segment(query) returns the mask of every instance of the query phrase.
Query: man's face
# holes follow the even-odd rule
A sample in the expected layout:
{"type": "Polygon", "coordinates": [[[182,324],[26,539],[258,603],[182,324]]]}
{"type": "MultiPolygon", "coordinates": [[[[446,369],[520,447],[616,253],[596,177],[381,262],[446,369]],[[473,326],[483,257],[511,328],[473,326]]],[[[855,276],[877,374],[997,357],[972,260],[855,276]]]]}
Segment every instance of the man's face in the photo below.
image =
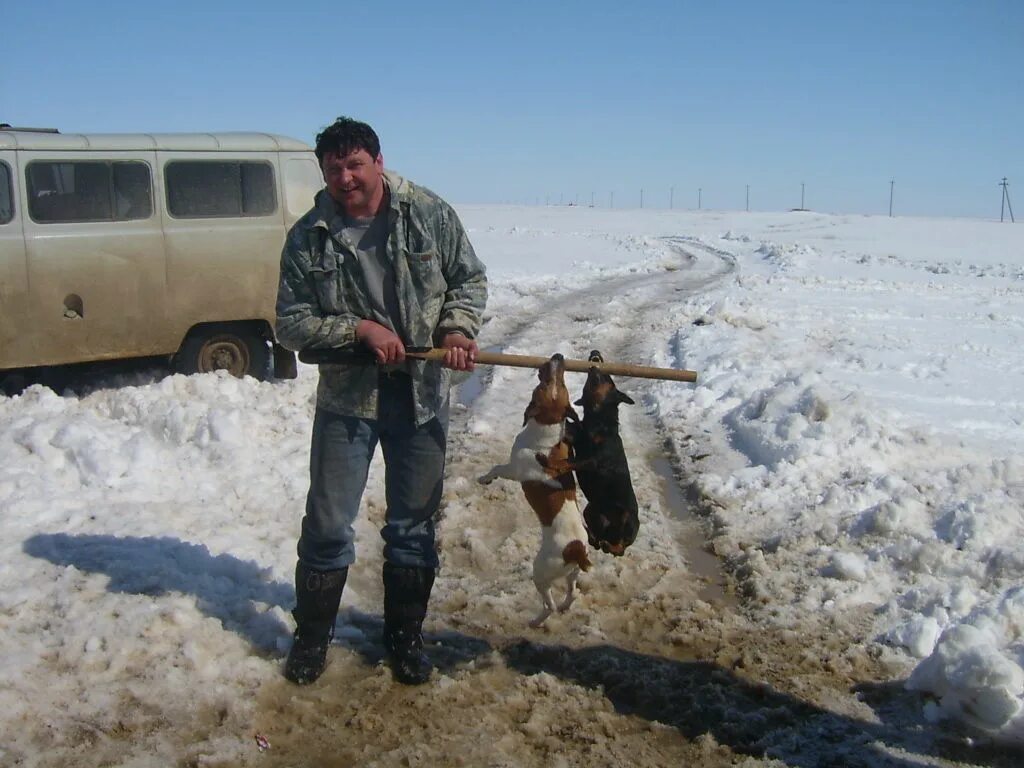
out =
{"type": "Polygon", "coordinates": [[[359,148],[343,156],[331,152],[325,153],[322,164],[322,171],[329,193],[345,210],[350,216],[363,217],[375,215],[383,195],[383,158],[379,153],[375,159],[364,149],[359,148]]]}

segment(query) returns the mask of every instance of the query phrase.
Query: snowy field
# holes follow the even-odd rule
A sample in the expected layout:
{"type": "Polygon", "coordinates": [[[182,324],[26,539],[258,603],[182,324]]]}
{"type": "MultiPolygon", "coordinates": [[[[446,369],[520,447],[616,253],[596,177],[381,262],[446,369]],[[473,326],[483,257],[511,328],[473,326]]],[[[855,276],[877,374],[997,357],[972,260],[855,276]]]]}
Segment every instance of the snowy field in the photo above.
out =
{"type": "MultiPolygon", "coordinates": [[[[298,690],[279,679],[290,638],[294,549],[302,513],[316,370],[302,365],[298,380],[263,383],[213,375],[181,377],[155,367],[81,377],[60,395],[37,385],[0,401],[0,765],[663,765],[1014,765],[1024,756],[1024,228],[979,221],[825,215],[462,206],[458,209],[492,281],[481,346],[506,352],[583,358],[596,347],[610,360],[697,370],[697,385],[618,378],[638,406],[622,408],[623,432],[641,506],[641,535],[623,559],[599,556],[576,606],[538,631],[526,626],[540,605],[528,576],[538,537],[536,521],[511,482],[481,488],[473,479],[506,456],[535,378],[529,370],[484,369],[457,394],[440,539],[442,563],[427,624],[438,675],[420,690],[396,687],[379,663],[382,464],[374,462],[358,530],[358,562],[349,578],[329,670],[317,685],[298,690]],[[266,735],[272,748],[260,753],[254,734],[266,735]]],[[[583,376],[567,375],[571,392],[582,389],[583,376]]]]}

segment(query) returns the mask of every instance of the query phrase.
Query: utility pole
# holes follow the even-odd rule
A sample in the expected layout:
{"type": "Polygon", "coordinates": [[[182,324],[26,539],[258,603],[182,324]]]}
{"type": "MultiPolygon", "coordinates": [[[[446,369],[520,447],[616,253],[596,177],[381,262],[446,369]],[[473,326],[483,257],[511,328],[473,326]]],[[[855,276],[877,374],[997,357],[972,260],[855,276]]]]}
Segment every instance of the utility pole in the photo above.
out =
{"type": "Polygon", "coordinates": [[[675,186],[670,186],[670,210],[673,209],[674,187],[675,186]]]}
{"type": "Polygon", "coordinates": [[[1000,221],[1003,222],[1005,209],[1009,209],[1011,223],[1015,223],[1015,221],[1008,192],[1008,180],[1004,176],[1000,184],[1003,193],[1002,195],[1001,214],[1000,221]]]}
{"type": "Polygon", "coordinates": [[[640,190],[640,208],[642,209],[644,206],[644,191],[642,187],[640,190]]]}
{"type": "Polygon", "coordinates": [[[750,188],[750,184],[746,185],[746,210],[748,213],[750,209],[749,205],[749,201],[750,195],[749,196],[750,188]]]}
{"type": "Polygon", "coordinates": [[[800,210],[805,210],[805,185],[802,181],[801,186],[801,201],[800,210]]]}
{"type": "Polygon", "coordinates": [[[590,207],[593,208],[594,206],[594,193],[592,190],[591,194],[591,198],[590,207]]]}
{"type": "Polygon", "coordinates": [[[702,189],[698,187],[698,210],[701,210],[702,204],[702,189]]]}
{"type": "Polygon", "coordinates": [[[894,180],[890,180],[890,190],[889,213],[889,217],[893,217],[893,198],[894,180]]]}
{"type": "Polygon", "coordinates": [[[614,191],[610,191],[610,203],[609,207],[613,209],[614,207],[614,191]]]}

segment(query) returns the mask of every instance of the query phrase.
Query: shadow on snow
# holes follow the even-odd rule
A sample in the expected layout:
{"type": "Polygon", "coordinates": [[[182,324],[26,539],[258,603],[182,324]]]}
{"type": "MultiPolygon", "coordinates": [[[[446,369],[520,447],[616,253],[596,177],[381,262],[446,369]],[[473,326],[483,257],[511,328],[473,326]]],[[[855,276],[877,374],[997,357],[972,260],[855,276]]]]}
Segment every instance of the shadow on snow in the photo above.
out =
{"type": "MultiPolygon", "coordinates": [[[[206,547],[170,537],[118,537],[107,535],[74,535],[56,533],[35,535],[25,541],[23,549],[28,554],[60,566],[71,566],[83,572],[105,574],[109,579],[108,592],[153,597],[174,593],[194,596],[199,611],[220,621],[224,628],[245,638],[257,652],[275,653],[280,638],[290,636],[291,630],[271,608],[290,610],[294,604],[293,584],[272,580],[270,569],[228,554],[212,555],[206,547]]],[[[357,652],[368,664],[376,664],[384,657],[381,642],[383,618],[343,606],[334,644],[357,652]]],[[[424,634],[432,657],[439,669],[446,671],[490,651],[490,645],[484,641],[454,632],[443,631],[424,634]]]]}
{"type": "Polygon", "coordinates": [[[83,572],[106,574],[110,580],[106,590],[115,593],[155,596],[176,593],[195,596],[197,608],[205,614],[219,620],[225,628],[244,637],[258,650],[272,650],[279,636],[290,631],[269,608],[276,606],[287,609],[294,601],[293,586],[271,580],[270,570],[228,554],[212,555],[205,546],[189,543],[170,537],[118,537],[107,535],[72,535],[58,533],[35,535],[25,541],[23,548],[27,554],[63,566],[72,566],[83,572]]]}

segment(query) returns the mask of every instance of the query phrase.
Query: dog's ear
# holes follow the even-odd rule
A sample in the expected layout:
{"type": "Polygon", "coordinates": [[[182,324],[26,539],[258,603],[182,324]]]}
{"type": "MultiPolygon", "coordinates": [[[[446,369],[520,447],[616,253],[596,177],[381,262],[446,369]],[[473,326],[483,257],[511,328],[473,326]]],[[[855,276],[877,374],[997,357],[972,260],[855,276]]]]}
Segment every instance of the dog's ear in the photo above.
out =
{"type": "Polygon", "coordinates": [[[631,404],[635,404],[634,400],[624,393],[616,389],[615,391],[617,400],[619,403],[631,404]]]}
{"type": "Polygon", "coordinates": [[[580,420],[578,415],[571,405],[566,405],[566,419],[575,422],[579,422],[580,420]]]}
{"type": "Polygon", "coordinates": [[[529,420],[532,414],[533,402],[531,402],[524,411],[523,422],[523,426],[525,426],[529,420]]]}
{"type": "Polygon", "coordinates": [[[581,398],[574,402],[573,404],[579,406],[583,406],[584,404],[584,400],[582,396],[581,398]]]}

